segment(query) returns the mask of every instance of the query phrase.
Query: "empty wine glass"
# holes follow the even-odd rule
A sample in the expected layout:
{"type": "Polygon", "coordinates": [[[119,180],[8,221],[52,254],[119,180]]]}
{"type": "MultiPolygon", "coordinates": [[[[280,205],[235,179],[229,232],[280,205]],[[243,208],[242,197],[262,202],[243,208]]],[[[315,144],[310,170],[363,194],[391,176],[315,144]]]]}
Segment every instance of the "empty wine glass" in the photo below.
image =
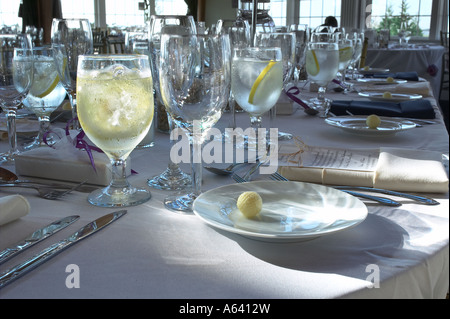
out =
{"type": "Polygon", "coordinates": [[[0,34],[0,42],[1,46],[0,55],[0,106],[6,114],[8,137],[10,147],[9,151],[0,155],[0,163],[5,162],[9,164],[13,163],[15,156],[20,153],[17,147],[16,122],[16,111],[21,107],[23,99],[26,97],[31,86],[33,78],[33,67],[31,38],[24,34],[0,34]]]}
{"type": "Polygon", "coordinates": [[[339,51],[338,44],[333,42],[311,42],[307,44],[306,59],[306,70],[310,81],[319,85],[317,98],[310,100],[313,108],[319,112],[318,115],[321,117],[327,117],[330,105],[330,101],[325,98],[326,90],[327,86],[335,77],[337,75],[339,63],[339,51]]]}
{"type": "Polygon", "coordinates": [[[304,74],[305,58],[305,51],[307,42],[309,42],[310,38],[310,30],[307,24],[291,24],[288,29],[289,32],[294,32],[296,36],[296,46],[295,53],[296,61],[294,71],[294,83],[297,84],[302,78],[302,71],[304,74]]]}
{"type": "Polygon", "coordinates": [[[352,40],[354,49],[353,50],[353,54],[352,59],[350,63],[350,65],[352,69],[352,79],[354,80],[356,77],[356,73],[358,68],[357,66],[362,54],[362,49],[364,41],[364,33],[357,31],[352,31],[346,34],[347,39],[348,39],[352,40]]]}
{"type": "Polygon", "coordinates": [[[231,89],[236,100],[241,106],[250,116],[251,126],[254,130],[256,139],[258,142],[258,130],[261,126],[263,114],[268,111],[277,103],[283,87],[283,66],[281,49],[278,47],[251,47],[247,48],[238,48],[234,49],[232,61],[232,74],[231,89]]]}
{"type": "Polygon", "coordinates": [[[183,129],[188,136],[190,148],[190,160],[192,167],[192,188],[186,193],[175,194],[167,197],[164,202],[166,207],[175,211],[188,213],[192,212],[192,204],[201,192],[202,170],[201,148],[207,132],[220,118],[228,100],[230,87],[230,48],[228,35],[176,35],[162,34],[161,41],[160,79],[161,93],[165,107],[177,126],[183,129]]]}
{"type": "Polygon", "coordinates": [[[127,179],[126,172],[126,160],[131,152],[147,134],[152,122],[154,111],[152,79],[148,56],[144,55],[81,55],[79,59],[77,85],[78,107],[78,116],[81,126],[88,138],[106,154],[111,161],[112,173],[111,183],[106,188],[97,190],[89,194],[88,201],[95,206],[110,207],[117,207],[138,205],[150,199],[151,195],[147,189],[131,186],[127,179]]]}
{"type": "Polygon", "coordinates": [[[57,52],[55,58],[61,81],[68,94],[72,110],[72,125],[74,129],[79,129],[79,124],[77,120],[77,109],[76,88],[78,57],[81,55],[93,54],[93,36],[89,20],[85,19],[52,19],[51,40],[53,47],[57,52]]]}
{"type": "MultiPolygon", "coordinates": [[[[196,34],[196,26],[192,16],[166,15],[152,15],[150,20],[149,29],[150,60],[154,82],[154,96],[157,113],[156,126],[160,130],[160,123],[167,123],[168,131],[171,132],[175,126],[170,116],[167,112],[161,97],[159,77],[159,66],[161,39],[161,34],[196,34]]],[[[191,177],[181,170],[180,166],[172,161],[169,156],[169,161],[168,166],[161,174],[154,176],[148,180],[148,185],[154,188],[166,190],[181,190],[191,184],[191,177]]]]}
{"type": "Polygon", "coordinates": [[[57,109],[63,101],[67,93],[62,84],[56,68],[56,64],[54,60],[54,52],[51,47],[40,47],[38,48],[33,48],[34,75],[32,84],[28,94],[23,103],[25,107],[34,113],[38,117],[40,129],[38,134],[32,142],[24,146],[24,149],[31,149],[48,144],[49,145],[53,144],[52,140],[48,139],[44,143],[44,135],[50,131],[50,114],[57,109]]]}

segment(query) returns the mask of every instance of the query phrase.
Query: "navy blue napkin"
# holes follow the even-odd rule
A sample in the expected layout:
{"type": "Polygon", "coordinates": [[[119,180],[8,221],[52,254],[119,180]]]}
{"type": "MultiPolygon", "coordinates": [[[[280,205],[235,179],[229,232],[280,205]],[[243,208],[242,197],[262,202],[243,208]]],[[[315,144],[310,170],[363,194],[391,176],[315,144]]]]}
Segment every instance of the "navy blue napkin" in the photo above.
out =
{"type": "Polygon", "coordinates": [[[354,115],[368,115],[375,114],[380,116],[399,117],[423,119],[435,119],[435,111],[429,100],[421,99],[419,100],[399,102],[400,103],[388,102],[362,101],[351,101],[347,100],[343,101],[336,100],[331,103],[330,111],[337,116],[348,115],[347,110],[354,115]]]}
{"type": "Polygon", "coordinates": [[[417,72],[413,71],[414,72],[407,72],[387,73],[376,73],[371,75],[371,77],[376,78],[386,78],[391,77],[395,79],[399,79],[411,81],[419,81],[419,77],[417,72]]]}

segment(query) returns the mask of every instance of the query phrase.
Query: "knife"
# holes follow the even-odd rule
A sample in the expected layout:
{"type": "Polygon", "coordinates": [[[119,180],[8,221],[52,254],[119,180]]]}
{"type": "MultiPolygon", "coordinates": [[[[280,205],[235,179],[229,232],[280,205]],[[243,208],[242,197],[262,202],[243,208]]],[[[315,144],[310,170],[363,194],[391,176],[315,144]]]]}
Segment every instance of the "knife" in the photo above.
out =
{"type": "Polygon", "coordinates": [[[80,216],[75,215],[69,216],[53,222],[46,226],[35,231],[26,237],[26,238],[12,246],[0,251],[0,264],[5,262],[19,253],[29,248],[52,235],[68,226],[80,218],[78,217],[80,216]]]}
{"type": "Polygon", "coordinates": [[[21,277],[25,274],[34,269],[65,249],[100,230],[121,217],[126,214],[127,210],[123,210],[115,212],[103,216],[88,224],[81,228],[70,236],[48,247],[35,256],[24,262],[0,274],[0,289],[15,280],[21,277]]]}

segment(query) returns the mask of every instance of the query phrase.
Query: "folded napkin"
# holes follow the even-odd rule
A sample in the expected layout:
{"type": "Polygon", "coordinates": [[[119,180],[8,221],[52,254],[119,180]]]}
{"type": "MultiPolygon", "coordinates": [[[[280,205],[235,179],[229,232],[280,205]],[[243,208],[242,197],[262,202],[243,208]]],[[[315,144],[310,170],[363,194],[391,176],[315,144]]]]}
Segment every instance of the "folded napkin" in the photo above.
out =
{"type": "Polygon", "coordinates": [[[372,77],[377,78],[386,78],[391,77],[395,79],[401,79],[411,81],[419,81],[419,77],[417,72],[413,71],[414,72],[407,72],[387,73],[376,73],[372,75],[372,77]]]}
{"type": "Polygon", "coordinates": [[[0,226],[15,220],[24,216],[28,214],[30,210],[30,205],[27,199],[20,195],[11,195],[5,196],[0,198],[0,226]]]}
{"type": "Polygon", "coordinates": [[[346,168],[341,169],[330,167],[300,167],[296,165],[279,166],[279,173],[291,180],[316,183],[327,185],[363,186],[402,191],[444,193],[448,192],[448,178],[444,167],[442,163],[442,153],[436,152],[408,149],[386,148],[380,148],[379,152],[379,156],[374,167],[368,169],[346,168]]]}
{"type": "MultiPolygon", "coordinates": [[[[71,138],[78,132],[71,132],[71,137],[64,137],[51,147],[42,147],[23,152],[16,157],[15,162],[15,170],[17,175],[28,176],[50,179],[74,182],[80,182],[87,181],[88,184],[102,185],[104,186],[108,185],[112,177],[111,163],[107,155],[93,150],[91,153],[95,166],[95,170],[91,162],[88,154],[85,150],[76,148],[73,144],[71,138]]],[[[131,174],[131,160],[129,156],[126,161],[126,165],[127,175],[131,174]]]]}
{"type": "Polygon", "coordinates": [[[435,119],[435,112],[433,107],[429,100],[423,99],[419,100],[406,101],[397,103],[391,102],[378,102],[372,101],[350,100],[336,100],[331,103],[330,111],[337,116],[344,115],[348,115],[347,110],[352,114],[357,115],[368,115],[375,114],[380,116],[401,117],[423,119],[435,119]]]}
{"type": "Polygon", "coordinates": [[[428,81],[420,81],[418,82],[411,82],[399,84],[385,84],[381,85],[372,83],[362,83],[358,85],[362,91],[380,92],[384,92],[388,91],[392,93],[407,94],[418,94],[424,97],[433,97],[433,92],[428,81]]]}

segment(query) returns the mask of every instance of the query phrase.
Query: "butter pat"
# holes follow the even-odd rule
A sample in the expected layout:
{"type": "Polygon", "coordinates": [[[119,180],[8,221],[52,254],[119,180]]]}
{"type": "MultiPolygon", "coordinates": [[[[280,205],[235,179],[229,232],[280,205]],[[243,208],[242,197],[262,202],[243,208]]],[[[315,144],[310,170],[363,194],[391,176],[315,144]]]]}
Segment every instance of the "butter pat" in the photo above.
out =
{"type": "Polygon", "coordinates": [[[259,214],[262,208],[262,199],[259,194],[255,192],[248,191],[243,193],[239,196],[239,197],[237,201],[237,206],[238,208],[245,217],[250,218],[255,216],[259,214]]]}
{"type": "MultiPolygon", "coordinates": [[[[17,156],[15,160],[15,170],[17,175],[74,182],[81,182],[87,180],[88,184],[100,185],[107,186],[112,178],[111,164],[109,158],[103,153],[92,151],[92,155],[95,163],[95,171],[92,166],[88,155],[85,150],[75,148],[69,141],[62,140],[55,144],[56,149],[49,147],[41,147],[24,152],[17,156]]],[[[131,171],[131,162],[129,158],[127,160],[127,176],[131,171]]]]}

